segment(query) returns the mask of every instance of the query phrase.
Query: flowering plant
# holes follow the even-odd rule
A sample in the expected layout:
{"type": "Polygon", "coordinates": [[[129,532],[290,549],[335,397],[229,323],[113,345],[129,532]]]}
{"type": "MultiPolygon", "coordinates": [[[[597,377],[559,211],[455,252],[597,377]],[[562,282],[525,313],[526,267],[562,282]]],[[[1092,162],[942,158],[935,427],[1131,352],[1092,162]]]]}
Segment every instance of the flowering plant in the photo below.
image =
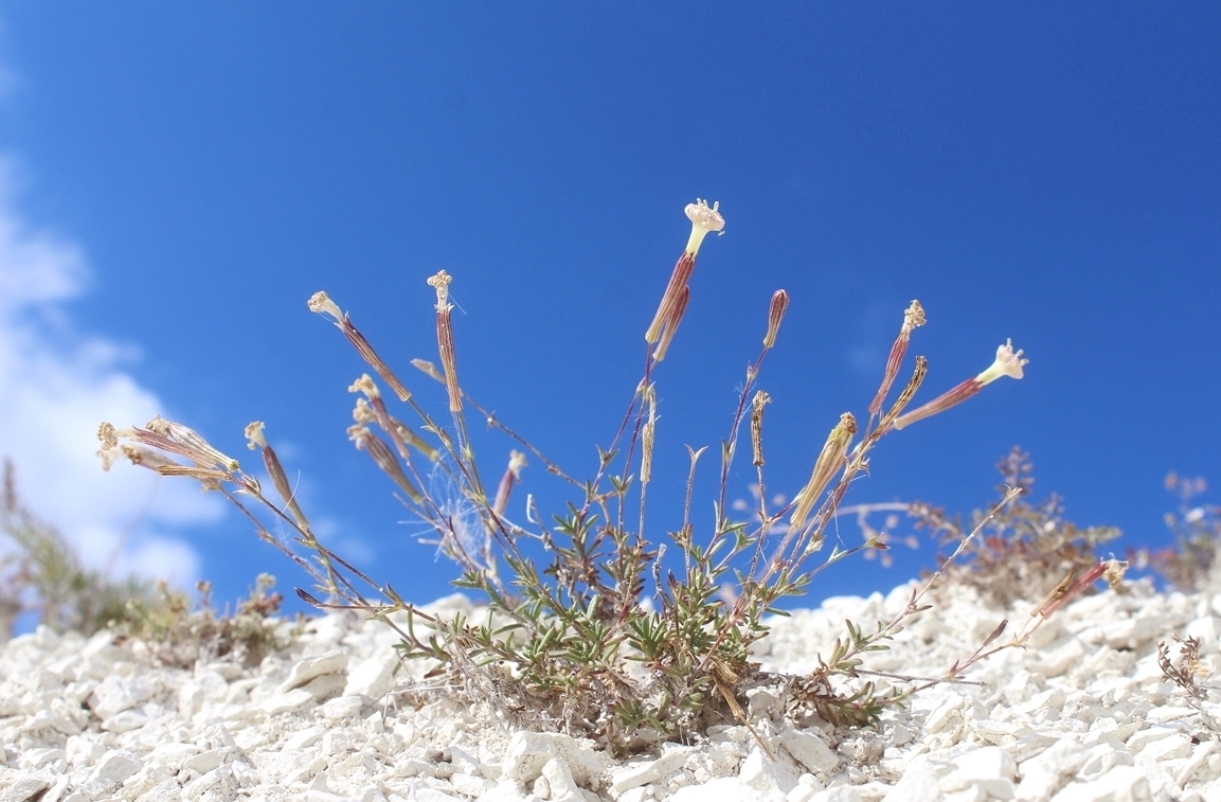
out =
{"type": "Polygon", "coordinates": [[[995,365],[914,411],[905,411],[928,374],[923,356],[889,409],[883,407],[901,368],[913,330],[925,323],[924,309],[914,300],[908,308],[864,423],[843,412],[816,456],[810,478],[789,502],[770,509],[761,494],[753,523],[734,520],[727,512],[728,482],[743,427],[749,427],[753,466],[763,487],[764,410],[771,397],[757,385],[765,358],[776,345],[790,295],[777,289],[769,304],[762,349],[749,365],[720,455],[719,490],[712,527],[699,532],[690,514],[694,478],[704,449],[692,450],[682,526],[651,542],[643,536],[654,457],[660,369],[687,309],[697,257],[706,235],[726,227],[718,205],[699,200],[685,208],[692,228],[644,338],[653,347],[617,433],[588,481],[577,481],[464,392],[458,378],[459,355],[448,296],[453,278],[443,270],[427,280],[434,290],[439,368],[421,359],[412,364],[446,387],[449,421],[444,425],[427,412],[335,301],[321,291],[309,299],[309,309],[330,319],[418,422],[416,429],[396,417],[374,378],[363,374],[349,389],[357,394],[349,436],[395,484],[405,505],[432,530],[442,551],[462,569],[457,585],[484,593],[489,611],[480,621],[427,614],[392,589],[369,578],[321,543],[296,499],[279,458],[257,422],[247,428],[248,447],[258,450],[280,502],[265,494],[258,480],[188,427],[158,418],[145,427],[100,427],[105,464],[122,457],[166,475],[188,476],[225,495],[254,521],[260,536],[286,553],[315,579],[315,588],[297,593],[322,609],[357,609],[380,617],[400,632],[403,657],[435,660],[433,671],[473,698],[491,700],[503,714],[524,725],[585,733],[620,751],[702,729],[729,716],[746,722],[740,700],[747,687],[769,683],[786,688],[792,704],[838,723],[869,723],[904,691],[876,697],[871,683],[859,681],[860,654],[878,647],[923,607],[916,591],[901,616],[869,633],[848,622],[848,635],[801,680],[762,675],[751,659],[751,647],[768,633],[764,617],[783,597],[801,594],[824,568],[853,554],[886,547],[873,536],[855,548],[834,547],[824,555],[825,531],[853,480],[868,468],[868,454],[881,438],[962,402],[1002,374],[1020,378],[1026,361],[1008,342],[998,349],[995,365]],[[527,451],[573,488],[575,497],[550,526],[528,498],[522,515],[510,515],[511,493],[522,480],[527,451]],[[472,408],[515,441],[495,490],[490,493],[467,431],[467,410],[472,408]],[[295,544],[276,537],[247,504],[251,498],[297,536],[295,544]],[[437,497],[426,478],[438,472],[458,500],[437,497]],[[668,548],[681,556],[681,569],[667,570],[662,559],[668,548]],[[540,545],[547,558],[540,570],[526,546],[540,545]]]}

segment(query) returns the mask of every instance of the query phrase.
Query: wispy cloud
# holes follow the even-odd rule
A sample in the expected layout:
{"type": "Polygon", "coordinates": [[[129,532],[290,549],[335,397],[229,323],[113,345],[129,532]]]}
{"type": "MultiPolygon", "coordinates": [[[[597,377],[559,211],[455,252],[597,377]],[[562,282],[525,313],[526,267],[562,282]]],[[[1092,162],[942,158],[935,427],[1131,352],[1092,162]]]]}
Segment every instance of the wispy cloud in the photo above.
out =
{"type": "Polygon", "coordinates": [[[891,344],[903,320],[902,307],[875,297],[863,309],[856,323],[856,333],[845,354],[846,364],[853,373],[864,378],[881,376],[891,344]]]}
{"type": "Polygon", "coordinates": [[[96,334],[81,333],[74,327],[66,303],[83,294],[91,273],[82,248],[47,228],[28,222],[18,209],[15,184],[16,161],[0,155],[0,457],[14,461],[21,498],[43,519],[55,525],[79,550],[88,566],[109,569],[117,578],[131,572],[188,585],[199,576],[199,553],[178,533],[186,526],[214,521],[224,514],[220,499],[203,496],[187,483],[164,482],[150,472],[121,464],[104,474],[95,455],[97,423],[108,419],[122,425],[141,423],[164,411],[161,401],[130,374],[129,367],[139,355],[137,349],[96,334]]]}

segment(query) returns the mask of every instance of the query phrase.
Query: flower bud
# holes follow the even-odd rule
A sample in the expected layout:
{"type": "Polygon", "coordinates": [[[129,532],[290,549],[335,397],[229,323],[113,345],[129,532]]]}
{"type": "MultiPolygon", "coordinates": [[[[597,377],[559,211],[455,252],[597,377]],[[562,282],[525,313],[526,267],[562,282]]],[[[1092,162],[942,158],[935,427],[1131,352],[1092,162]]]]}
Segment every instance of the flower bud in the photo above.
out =
{"type": "Polygon", "coordinates": [[[789,296],[785,290],[780,289],[773,294],[769,308],[767,332],[763,341],[764,347],[769,349],[773,347],[782,320],[789,304],[789,296]]]}
{"type": "Polygon", "coordinates": [[[833,428],[816,462],[810,480],[793,501],[795,506],[790,521],[791,527],[795,529],[803,525],[814,505],[834,476],[843,468],[850,443],[857,430],[855,418],[851,413],[846,412],[841,415],[839,423],[833,428]]]}

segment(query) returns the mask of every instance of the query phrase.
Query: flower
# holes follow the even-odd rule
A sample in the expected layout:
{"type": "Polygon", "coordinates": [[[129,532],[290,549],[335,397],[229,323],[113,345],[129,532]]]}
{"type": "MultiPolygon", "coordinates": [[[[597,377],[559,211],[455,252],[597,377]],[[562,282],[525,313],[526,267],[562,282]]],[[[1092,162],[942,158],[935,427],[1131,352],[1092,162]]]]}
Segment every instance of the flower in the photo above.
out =
{"type": "Polygon", "coordinates": [[[684,313],[689,296],[689,281],[695,267],[696,255],[705,236],[711,231],[721,232],[724,226],[724,219],[718,211],[719,201],[710,208],[704,200],[697,198],[697,202],[686,206],[684,211],[692,223],[692,229],[686,248],[677,261],[656,313],[645,335],[646,342],[653,344],[661,342],[655,350],[653,358],[657,361],[661,361],[684,313]]]}
{"type": "Polygon", "coordinates": [[[998,378],[1007,375],[1019,380],[1023,378],[1023,366],[1030,361],[1022,358],[1023,351],[1019,349],[1015,354],[1010,338],[1006,343],[998,347],[995,361],[989,368],[977,375],[976,380],[982,385],[986,385],[998,378]]]}
{"type": "Polygon", "coordinates": [[[908,425],[941,412],[964,401],[976,394],[985,386],[1001,376],[1010,376],[1016,379],[1023,378],[1023,366],[1030,361],[1022,358],[1022,350],[1014,352],[1010,339],[998,348],[996,360],[989,368],[972,378],[965,380],[946,393],[916,409],[895,419],[892,425],[896,429],[901,429],[908,425]]]}
{"type": "Polygon", "coordinates": [[[698,251],[704,238],[710,232],[722,233],[725,222],[723,216],[718,212],[719,202],[715,202],[710,209],[706,201],[697,198],[696,203],[688,204],[685,208],[685,213],[692,223],[692,230],[685,252],[695,255],[698,251]]]}
{"type": "MultiPolygon", "coordinates": [[[[341,331],[362,357],[394,391],[401,401],[407,401],[412,395],[376,353],[363,335],[356,328],[346,313],[322,290],[309,297],[308,307],[312,312],[332,318],[334,323],[341,331]]],[[[443,299],[443,287],[438,287],[439,309],[443,299]]],[[[444,276],[448,285],[448,276],[443,271],[437,276],[444,276]]]]}
{"type": "Polygon", "coordinates": [[[344,316],[341,310],[335,302],[331,300],[325,291],[319,291],[310,297],[307,303],[309,310],[315,313],[330,316],[338,324],[342,323],[344,316]]]}
{"type": "Polygon", "coordinates": [[[257,447],[262,448],[266,448],[267,444],[264,433],[265,424],[261,421],[253,421],[245,429],[245,435],[248,441],[247,446],[249,450],[253,450],[257,447]]]}

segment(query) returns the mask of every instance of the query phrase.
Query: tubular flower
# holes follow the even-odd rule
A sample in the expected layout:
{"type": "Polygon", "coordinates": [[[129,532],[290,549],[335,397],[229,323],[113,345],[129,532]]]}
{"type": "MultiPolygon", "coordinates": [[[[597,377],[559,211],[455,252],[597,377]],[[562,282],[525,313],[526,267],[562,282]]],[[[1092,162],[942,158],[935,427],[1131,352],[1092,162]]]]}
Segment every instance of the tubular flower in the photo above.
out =
{"type": "Polygon", "coordinates": [[[334,324],[339,328],[365,361],[372,367],[394,391],[401,401],[407,401],[411,394],[376,353],[367,340],[352,323],[349,316],[323,291],[318,291],[307,300],[308,308],[314,313],[331,318],[334,324]]]}
{"type": "Polygon", "coordinates": [[[685,213],[692,223],[692,230],[686,248],[686,252],[694,256],[698,251],[705,236],[711,232],[722,233],[725,222],[723,216],[718,212],[719,202],[714,203],[711,209],[703,199],[697,199],[697,203],[689,204],[685,207],[685,213]]]}
{"type": "MultiPolygon", "coordinates": [[[[722,232],[725,222],[718,210],[719,202],[710,207],[700,198],[697,202],[686,206],[685,213],[693,224],[687,245],[677,262],[655,316],[644,337],[648,343],[655,344],[662,338],[664,329],[672,337],[685,309],[685,301],[689,294],[688,283],[694,270],[697,254],[705,236],[710,232],[722,232]]],[[[660,361],[664,358],[665,348],[656,353],[654,358],[660,361]]]]}
{"type": "Polygon", "coordinates": [[[423,503],[423,496],[406,475],[397,459],[389,447],[382,439],[365,427],[358,424],[348,428],[349,439],[354,443],[357,449],[366,451],[378,467],[390,477],[407,495],[410,500],[418,505],[423,503]]]}
{"type": "Polygon", "coordinates": [[[995,361],[989,368],[977,375],[976,379],[981,385],[986,385],[998,378],[1006,375],[1016,379],[1023,379],[1023,367],[1030,360],[1022,358],[1023,350],[1013,351],[1011,339],[1007,339],[1006,344],[998,347],[995,361]]]}
{"type": "Polygon", "coordinates": [[[901,429],[913,423],[946,410],[966,400],[976,394],[986,385],[1003,376],[1010,376],[1016,379],[1023,379],[1023,368],[1030,360],[1022,358],[1022,350],[1014,351],[1010,339],[1004,344],[998,347],[996,359],[991,366],[976,376],[964,381],[943,395],[912,411],[897,418],[892,425],[896,429],[901,429]]]}
{"type": "MultiPolygon", "coordinates": [[[[176,445],[175,449],[165,449],[189,458],[200,467],[219,467],[232,473],[240,470],[238,461],[218,451],[195,431],[179,423],[156,416],[146,424],[145,431],[176,445]]],[[[124,434],[128,436],[155,447],[166,448],[158,442],[142,437],[143,431],[133,427],[130,431],[137,435],[124,434]]]]}
{"type": "Polygon", "coordinates": [[[450,412],[459,412],[463,409],[462,397],[457,375],[451,316],[453,306],[448,301],[448,287],[453,278],[442,270],[428,279],[427,283],[435,289],[437,298],[436,310],[437,314],[437,331],[438,345],[449,401],[450,412]]]}
{"type": "Polygon", "coordinates": [[[255,421],[246,426],[247,447],[252,450],[257,448],[261,450],[265,466],[274,486],[284,502],[287,509],[299,526],[308,532],[310,524],[298,504],[286,474],[273,448],[267,442],[264,432],[265,424],[260,421],[255,421]]]}

